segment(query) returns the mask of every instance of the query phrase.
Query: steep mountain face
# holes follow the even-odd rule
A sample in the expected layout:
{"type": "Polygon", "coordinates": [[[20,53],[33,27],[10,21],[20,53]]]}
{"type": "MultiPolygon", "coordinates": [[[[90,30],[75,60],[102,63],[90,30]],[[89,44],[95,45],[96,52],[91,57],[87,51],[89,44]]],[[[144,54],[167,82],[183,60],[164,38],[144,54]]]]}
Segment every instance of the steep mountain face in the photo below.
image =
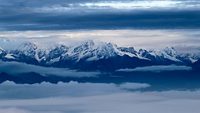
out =
{"type": "Polygon", "coordinates": [[[172,47],[170,48],[171,47],[166,47],[165,49],[158,51],[152,50],[146,51],[148,50],[141,49],[140,48],[139,53],[141,56],[149,59],[156,64],[161,64],[165,65],[170,64],[177,64],[190,65],[199,59],[197,58],[199,57],[194,56],[190,54],[180,54],[175,50],[176,49],[172,47]]]}
{"type": "Polygon", "coordinates": [[[182,63],[178,58],[177,60],[176,56],[166,53],[168,52],[162,51],[158,51],[152,50],[148,51],[143,49],[141,49],[140,48],[139,53],[141,56],[149,59],[156,64],[168,65],[171,64],[182,64],[182,63]]]}
{"type": "Polygon", "coordinates": [[[5,49],[4,51],[1,47],[0,49],[0,58],[1,58],[6,55],[5,49]]]}
{"type": "Polygon", "coordinates": [[[199,60],[193,63],[193,68],[197,70],[198,71],[200,71],[200,58],[199,60]]]}
{"type": "Polygon", "coordinates": [[[37,64],[37,60],[35,58],[37,46],[34,44],[30,42],[27,42],[23,43],[18,47],[16,49],[10,50],[6,50],[6,54],[3,59],[3,60],[14,61],[12,60],[16,61],[28,63],[35,64],[37,64]]]}
{"type": "Polygon", "coordinates": [[[57,62],[60,61],[63,56],[65,56],[65,53],[68,52],[69,48],[67,46],[63,45],[58,45],[53,48],[46,50],[38,50],[36,57],[38,62],[44,64],[44,65],[47,64],[52,64],[57,62]]]}
{"type": "Polygon", "coordinates": [[[4,61],[14,61],[27,63],[32,64],[45,66],[64,67],[79,69],[90,70],[114,70],[122,68],[134,68],[139,66],[162,65],[178,64],[179,65],[191,65],[199,59],[189,54],[180,54],[173,48],[166,48],[160,51],[140,49],[141,50],[137,51],[132,47],[119,47],[115,44],[102,42],[95,42],[91,40],[90,41],[86,41],[78,45],[73,46],[61,45],[57,45],[53,47],[45,49],[41,48],[35,44],[30,42],[25,42],[21,44],[16,48],[7,50],[6,48],[0,48],[0,59],[4,61]]]}
{"type": "Polygon", "coordinates": [[[97,60],[101,59],[106,58],[112,57],[117,55],[119,53],[117,53],[115,45],[113,45],[110,43],[96,43],[92,41],[86,41],[88,42],[83,42],[83,43],[75,47],[72,47],[67,54],[66,58],[67,57],[73,59],[77,61],[83,60],[83,59],[88,61],[97,60]]]}

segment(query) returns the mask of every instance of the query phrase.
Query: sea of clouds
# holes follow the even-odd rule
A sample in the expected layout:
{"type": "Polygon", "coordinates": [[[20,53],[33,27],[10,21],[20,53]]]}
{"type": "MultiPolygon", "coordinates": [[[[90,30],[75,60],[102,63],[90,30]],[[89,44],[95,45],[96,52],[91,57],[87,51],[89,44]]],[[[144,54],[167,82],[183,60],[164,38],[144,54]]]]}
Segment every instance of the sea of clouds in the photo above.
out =
{"type": "Polygon", "coordinates": [[[137,90],[147,88],[152,86],[150,84],[140,83],[125,83],[121,84],[93,83],[81,83],[73,81],[66,83],[50,84],[52,83],[31,84],[16,84],[12,82],[6,81],[0,85],[0,112],[3,113],[69,113],[114,113],[153,113],[169,113],[173,112],[178,113],[198,113],[200,110],[199,106],[200,102],[200,92],[198,89],[193,91],[185,90],[180,91],[176,90],[162,91],[143,91],[137,90]]]}

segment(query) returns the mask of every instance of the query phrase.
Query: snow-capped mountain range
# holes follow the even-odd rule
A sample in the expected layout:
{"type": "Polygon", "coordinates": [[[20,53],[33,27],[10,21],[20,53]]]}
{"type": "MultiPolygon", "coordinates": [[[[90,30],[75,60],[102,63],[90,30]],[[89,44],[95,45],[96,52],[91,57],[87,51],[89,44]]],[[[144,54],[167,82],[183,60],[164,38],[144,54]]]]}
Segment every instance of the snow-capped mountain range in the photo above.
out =
{"type": "MultiPolygon", "coordinates": [[[[114,70],[122,68],[134,68],[140,66],[163,65],[168,65],[172,64],[181,65],[192,65],[199,61],[200,57],[192,54],[183,54],[179,53],[176,49],[172,47],[168,47],[162,50],[157,51],[155,50],[149,50],[141,49],[137,50],[132,47],[120,47],[115,44],[104,42],[99,42],[90,40],[88,41],[83,41],[82,43],[72,46],[65,45],[61,44],[58,44],[52,47],[46,48],[41,48],[36,44],[32,42],[23,42],[17,46],[10,48],[4,48],[0,46],[0,59],[4,61],[14,61],[43,66],[59,67],[63,67],[79,69],[88,70],[114,70]]],[[[11,46],[13,45],[8,45],[11,46]]]]}

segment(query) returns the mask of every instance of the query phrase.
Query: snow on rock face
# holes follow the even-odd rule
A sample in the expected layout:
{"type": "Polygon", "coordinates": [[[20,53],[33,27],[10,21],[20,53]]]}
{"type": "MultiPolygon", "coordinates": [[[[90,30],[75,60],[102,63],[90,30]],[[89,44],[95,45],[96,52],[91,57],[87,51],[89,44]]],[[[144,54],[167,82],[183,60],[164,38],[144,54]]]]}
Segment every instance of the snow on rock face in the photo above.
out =
{"type": "MultiPolygon", "coordinates": [[[[126,55],[130,57],[140,57],[134,49],[135,48],[127,48],[117,47],[117,45],[111,43],[101,42],[95,42],[91,40],[84,42],[81,44],[71,49],[71,50],[68,54],[68,56],[75,58],[79,61],[81,59],[87,59],[89,61],[97,60],[102,59],[106,59],[112,57],[118,56],[122,56],[126,55]]],[[[144,57],[143,59],[145,59],[144,57]]]]}
{"type": "Polygon", "coordinates": [[[4,51],[0,46],[0,53],[1,55],[4,51]]]}
{"type": "Polygon", "coordinates": [[[10,59],[14,59],[16,58],[12,55],[14,54],[7,54],[6,53],[5,58],[10,59]]]}
{"type": "Polygon", "coordinates": [[[22,56],[20,55],[28,56],[34,58],[34,57],[36,53],[37,45],[33,44],[35,43],[28,42],[24,42],[26,43],[23,43],[18,47],[14,50],[12,50],[9,52],[17,56],[18,57],[22,56]]]}
{"type": "Polygon", "coordinates": [[[54,61],[59,61],[60,57],[64,56],[65,53],[66,55],[66,51],[67,53],[69,49],[70,48],[64,45],[58,45],[56,46],[55,47],[48,50],[44,50],[46,51],[45,54],[46,52],[46,56],[45,56],[47,61],[53,60],[54,58],[54,61]],[[58,60],[55,60],[56,59],[58,60]]]}
{"type": "Polygon", "coordinates": [[[116,49],[116,45],[110,44],[112,43],[99,42],[95,42],[91,40],[84,42],[81,44],[77,46],[70,48],[69,52],[67,53],[68,57],[70,57],[78,60],[76,61],[79,61],[81,59],[86,59],[90,61],[93,60],[97,60],[99,59],[112,57],[117,55],[118,54],[119,54],[118,50],[116,49]]]}
{"type": "Polygon", "coordinates": [[[174,47],[166,47],[163,51],[169,55],[172,56],[176,56],[177,54],[177,52],[174,47]]]}
{"type": "Polygon", "coordinates": [[[156,60],[160,61],[162,60],[166,60],[174,62],[183,62],[177,58],[177,53],[176,51],[173,47],[171,48],[168,47],[162,50],[154,51],[156,50],[149,50],[149,51],[142,49],[139,50],[139,54],[144,57],[148,58],[152,60],[156,60]]]}
{"type": "Polygon", "coordinates": [[[154,51],[155,54],[169,60],[176,62],[182,62],[180,60],[176,58],[176,55],[173,55],[173,51],[171,54],[171,51],[166,51],[168,52],[164,51],[154,51]]]}
{"type": "Polygon", "coordinates": [[[0,47],[0,59],[1,57],[6,55],[6,53],[4,49],[0,47]]]}

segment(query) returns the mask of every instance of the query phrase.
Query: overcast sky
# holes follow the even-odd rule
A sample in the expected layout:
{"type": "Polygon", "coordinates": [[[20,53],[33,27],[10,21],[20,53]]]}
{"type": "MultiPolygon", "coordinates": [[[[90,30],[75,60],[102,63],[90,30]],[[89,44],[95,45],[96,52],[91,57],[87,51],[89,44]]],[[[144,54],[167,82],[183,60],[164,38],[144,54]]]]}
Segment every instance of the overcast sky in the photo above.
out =
{"type": "Polygon", "coordinates": [[[183,29],[192,28],[200,28],[200,12],[200,0],[0,0],[0,30],[43,30],[78,29],[141,29],[168,29],[185,28],[183,29]]]}

